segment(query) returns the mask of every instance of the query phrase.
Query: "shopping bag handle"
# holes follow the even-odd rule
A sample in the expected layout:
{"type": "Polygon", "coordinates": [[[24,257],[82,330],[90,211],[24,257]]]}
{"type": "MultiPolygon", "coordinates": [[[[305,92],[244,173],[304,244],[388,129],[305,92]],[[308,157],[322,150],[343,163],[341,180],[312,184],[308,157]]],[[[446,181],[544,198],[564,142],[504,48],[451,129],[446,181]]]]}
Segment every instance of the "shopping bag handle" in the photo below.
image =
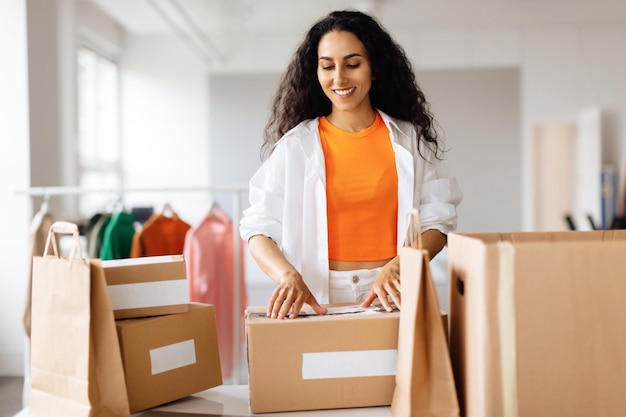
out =
{"type": "Polygon", "coordinates": [[[418,209],[412,208],[408,215],[409,216],[407,237],[406,238],[405,245],[416,249],[421,249],[423,248],[421,232],[421,225],[419,213],[418,209]]]}
{"type": "Polygon", "coordinates": [[[57,258],[60,257],[56,239],[53,238],[55,234],[73,234],[73,241],[69,259],[73,259],[76,251],[78,251],[79,258],[83,258],[82,248],[79,241],[79,235],[78,226],[72,223],[60,221],[56,221],[51,225],[46,242],[44,250],[44,257],[48,255],[50,244],[52,241],[53,256],[57,258]]]}

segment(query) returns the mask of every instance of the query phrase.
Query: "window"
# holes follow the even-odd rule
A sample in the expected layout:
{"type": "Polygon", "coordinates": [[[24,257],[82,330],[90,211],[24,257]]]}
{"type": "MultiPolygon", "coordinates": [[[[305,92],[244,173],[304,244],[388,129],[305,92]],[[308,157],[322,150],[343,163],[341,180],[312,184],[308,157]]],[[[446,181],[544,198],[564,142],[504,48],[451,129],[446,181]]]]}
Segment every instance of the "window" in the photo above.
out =
{"type": "MultiPolygon", "coordinates": [[[[77,145],[79,173],[79,186],[91,189],[116,189],[121,187],[122,177],[119,114],[119,81],[118,66],[113,62],[97,54],[91,50],[83,47],[78,49],[77,92],[78,135],[77,145]]],[[[81,215],[88,216],[105,209],[115,203],[116,196],[112,196],[105,193],[86,193],[79,197],[79,209],[81,215]]]]}

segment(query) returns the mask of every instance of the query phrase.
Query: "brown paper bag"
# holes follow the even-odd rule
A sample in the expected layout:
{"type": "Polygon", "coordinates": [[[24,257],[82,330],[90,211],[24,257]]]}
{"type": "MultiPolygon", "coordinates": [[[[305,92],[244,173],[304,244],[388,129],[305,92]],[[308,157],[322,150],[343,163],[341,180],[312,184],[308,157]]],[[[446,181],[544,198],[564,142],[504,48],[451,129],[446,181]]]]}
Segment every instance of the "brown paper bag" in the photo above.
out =
{"type": "Polygon", "coordinates": [[[399,329],[396,383],[391,406],[392,416],[397,417],[458,417],[460,412],[447,341],[447,336],[441,316],[438,300],[429,265],[430,260],[428,252],[422,249],[419,220],[416,210],[411,213],[408,246],[400,249],[400,267],[402,304],[399,329]]]}
{"type": "Polygon", "coordinates": [[[126,417],[130,415],[123,368],[111,305],[108,296],[104,274],[99,260],[87,260],[82,258],[77,226],[71,223],[55,222],[50,229],[43,257],[33,257],[31,356],[31,374],[30,415],[40,417],[126,417]],[[60,258],[54,233],[73,234],[72,250],[68,258],[60,258]],[[49,246],[52,241],[53,255],[49,255],[49,246]]]}

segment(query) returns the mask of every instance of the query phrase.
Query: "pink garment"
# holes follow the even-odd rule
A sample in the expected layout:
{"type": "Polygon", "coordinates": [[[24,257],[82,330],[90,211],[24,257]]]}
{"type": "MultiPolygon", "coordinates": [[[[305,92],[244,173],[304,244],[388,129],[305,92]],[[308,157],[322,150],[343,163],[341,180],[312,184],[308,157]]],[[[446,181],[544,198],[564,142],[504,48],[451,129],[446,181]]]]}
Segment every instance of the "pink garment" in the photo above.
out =
{"type": "Polygon", "coordinates": [[[215,305],[220,358],[223,378],[230,378],[233,372],[234,358],[234,353],[241,351],[233,346],[233,327],[236,319],[240,320],[241,336],[239,340],[243,343],[245,334],[244,311],[247,304],[247,292],[244,276],[243,240],[239,239],[240,249],[240,302],[241,310],[238,318],[234,317],[233,307],[235,300],[235,282],[233,230],[233,223],[226,213],[217,208],[213,208],[198,225],[192,228],[187,232],[183,253],[185,257],[190,300],[215,305]]]}

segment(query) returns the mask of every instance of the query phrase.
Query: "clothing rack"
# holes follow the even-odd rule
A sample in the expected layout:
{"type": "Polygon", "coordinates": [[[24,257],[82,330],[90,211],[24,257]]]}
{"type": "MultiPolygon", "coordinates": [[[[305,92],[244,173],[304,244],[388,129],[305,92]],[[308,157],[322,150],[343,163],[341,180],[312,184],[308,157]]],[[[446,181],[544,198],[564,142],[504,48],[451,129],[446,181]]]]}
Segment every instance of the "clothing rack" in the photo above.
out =
{"type": "Polygon", "coordinates": [[[233,361],[233,381],[236,385],[241,383],[241,362],[242,354],[241,347],[242,341],[240,336],[241,332],[240,324],[241,304],[240,293],[242,282],[241,271],[239,266],[241,263],[240,238],[238,230],[241,208],[241,193],[248,191],[248,185],[226,185],[222,186],[199,186],[177,187],[133,187],[127,188],[123,187],[109,188],[91,188],[76,186],[51,186],[33,187],[23,190],[18,190],[14,193],[21,195],[27,195],[31,197],[43,197],[43,205],[47,206],[50,196],[79,195],[88,193],[117,194],[120,198],[127,193],[148,193],[155,192],[159,193],[178,192],[205,192],[209,193],[220,192],[227,192],[232,194],[232,216],[234,249],[233,253],[234,271],[234,289],[235,295],[233,309],[234,314],[233,343],[234,354],[233,361]]]}

